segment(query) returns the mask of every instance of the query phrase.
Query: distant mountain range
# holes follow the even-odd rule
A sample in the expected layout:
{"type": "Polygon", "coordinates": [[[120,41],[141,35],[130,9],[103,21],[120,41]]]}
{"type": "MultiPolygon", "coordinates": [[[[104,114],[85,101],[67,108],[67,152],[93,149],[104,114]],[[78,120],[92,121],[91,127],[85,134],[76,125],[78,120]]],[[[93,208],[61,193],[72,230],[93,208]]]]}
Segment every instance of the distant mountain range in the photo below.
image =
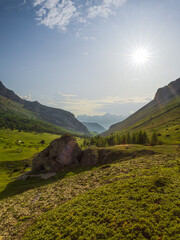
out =
{"type": "Polygon", "coordinates": [[[120,116],[113,114],[107,113],[103,115],[96,115],[92,116],[84,115],[78,115],[77,118],[79,121],[84,122],[93,123],[97,123],[104,127],[105,129],[109,129],[109,128],[111,125],[121,121],[125,119],[128,116],[120,116]]]}
{"type": "Polygon", "coordinates": [[[170,128],[175,132],[179,131],[180,119],[180,78],[168,84],[168,86],[158,89],[153,100],[149,103],[136,112],[126,119],[116,124],[112,125],[108,131],[102,134],[102,136],[107,136],[115,132],[124,132],[131,131],[145,130],[152,131],[162,129],[160,130],[166,129],[167,132],[170,128]]]}
{"type": "Polygon", "coordinates": [[[83,122],[83,124],[87,127],[90,132],[92,132],[99,133],[99,134],[104,132],[108,130],[106,129],[99,124],[97,123],[83,122]]]}
{"type": "Polygon", "coordinates": [[[6,113],[6,117],[7,117],[7,113],[11,113],[11,116],[16,115],[20,116],[21,120],[24,118],[27,119],[31,119],[51,124],[60,127],[66,131],[66,132],[69,131],[80,134],[88,135],[90,134],[86,126],[84,126],[81,122],[77,120],[73,114],[67,111],[60,109],[50,107],[43,105],[36,101],[33,102],[25,100],[21,98],[13,92],[13,91],[6,88],[0,80],[0,113],[6,113]]]}

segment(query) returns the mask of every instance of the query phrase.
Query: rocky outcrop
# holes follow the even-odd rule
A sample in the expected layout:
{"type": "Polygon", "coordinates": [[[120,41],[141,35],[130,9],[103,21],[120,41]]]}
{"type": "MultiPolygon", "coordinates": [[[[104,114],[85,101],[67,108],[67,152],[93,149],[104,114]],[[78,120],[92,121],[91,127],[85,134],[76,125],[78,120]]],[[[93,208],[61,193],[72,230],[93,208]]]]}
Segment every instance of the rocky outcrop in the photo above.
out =
{"type": "Polygon", "coordinates": [[[159,104],[165,103],[169,101],[170,100],[175,97],[180,96],[180,78],[176,80],[171,82],[171,83],[164,87],[157,90],[157,92],[156,92],[154,100],[159,104]]]}
{"type": "Polygon", "coordinates": [[[49,146],[44,150],[37,155],[33,160],[32,167],[32,171],[35,172],[57,172],[61,171],[64,166],[68,166],[75,165],[79,164],[79,160],[81,156],[82,152],[81,148],[79,146],[74,137],[68,134],[66,134],[66,135],[51,142],[49,146]]]}
{"type": "Polygon", "coordinates": [[[0,95],[14,101],[18,103],[24,104],[25,100],[24,100],[18,96],[11,90],[7,89],[2,83],[0,80],[0,95]]]}
{"type": "Polygon", "coordinates": [[[73,136],[67,134],[51,142],[49,146],[44,150],[37,155],[33,160],[32,165],[32,172],[29,174],[21,177],[24,179],[30,176],[32,177],[37,176],[44,177],[48,177],[55,173],[62,171],[65,167],[69,166],[90,167],[96,166],[98,165],[102,165],[113,162],[115,160],[119,160],[127,158],[125,157],[130,157],[134,158],[135,157],[154,154],[154,152],[150,150],[141,150],[132,152],[130,151],[120,150],[114,151],[108,148],[104,148],[90,147],[82,151],[78,144],[73,136]],[[31,175],[35,173],[40,175],[31,175]],[[46,173],[51,173],[50,175],[46,173]]]}
{"type": "Polygon", "coordinates": [[[80,162],[81,165],[84,166],[94,166],[98,164],[99,156],[99,152],[97,148],[88,148],[84,150],[81,157],[80,162]]]}
{"type": "MultiPolygon", "coordinates": [[[[172,101],[176,99],[177,99],[177,102],[176,107],[179,107],[180,85],[180,78],[174,81],[173,81],[166,86],[157,90],[154,99],[140,109],[130,116],[121,122],[115,124],[110,127],[109,130],[101,134],[101,136],[106,137],[104,136],[109,136],[113,133],[118,132],[128,131],[137,129],[137,131],[141,129],[146,125],[145,129],[146,129],[148,125],[148,129],[154,129],[154,124],[152,116],[154,115],[154,119],[158,118],[158,113],[162,111],[166,112],[166,104],[170,103],[171,105],[171,99],[172,101]]],[[[174,106],[173,107],[173,103],[170,108],[167,110],[173,110],[174,106]]]]}

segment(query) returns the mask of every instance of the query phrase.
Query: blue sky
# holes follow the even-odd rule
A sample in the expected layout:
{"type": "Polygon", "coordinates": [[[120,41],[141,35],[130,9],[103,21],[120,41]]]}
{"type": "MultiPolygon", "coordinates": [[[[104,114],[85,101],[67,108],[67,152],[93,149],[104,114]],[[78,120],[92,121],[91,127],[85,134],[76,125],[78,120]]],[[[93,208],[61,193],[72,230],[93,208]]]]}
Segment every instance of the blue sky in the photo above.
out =
{"type": "Polygon", "coordinates": [[[0,0],[0,79],[8,88],[12,89],[21,96],[33,101],[37,100],[44,104],[68,110],[76,115],[81,114],[95,115],[107,112],[122,115],[126,115],[135,111],[148,102],[154,95],[157,89],[180,77],[180,46],[179,42],[180,36],[180,0],[174,0],[75,0],[0,0]],[[132,60],[132,56],[136,49],[146,49],[148,57],[142,65],[132,60]]]}

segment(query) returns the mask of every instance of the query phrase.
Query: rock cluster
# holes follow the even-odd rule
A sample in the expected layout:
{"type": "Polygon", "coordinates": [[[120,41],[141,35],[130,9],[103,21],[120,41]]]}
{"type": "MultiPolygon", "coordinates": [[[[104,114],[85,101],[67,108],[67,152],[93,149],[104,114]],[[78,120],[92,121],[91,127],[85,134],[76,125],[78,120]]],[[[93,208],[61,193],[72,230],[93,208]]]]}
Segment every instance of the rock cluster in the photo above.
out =
{"type": "Polygon", "coordinates": [[[82,153],[82,151],[78,144],[73,136],[67,134],[51,142],[49,146],[37,155],[33,160],[32,167],[32,171],[35,172],[40,172],[44,171],[49,172],[58,172],[65,166],[74,165],[78,164],[82,153]]]}
{"type": "Polygon", "coordinates": [[[130,156],[133,158],[138,156],[145,155],[151,155],[155,152],[148,150],[141,150],[133,152],[127,151],[117,150],[119,151],[114,151],[107,149],[92,147],[86,149],[82,151],[78,144],[73,136],[67,134],[51,142],[49,146],[41,152],[33,159],[32,166],[32,172],[37,173],[43,174],[52,173],[56,173],[62,171],[63,168],[67,166],[86,166],[90,167],[109,163],[115,160],[123,159],[130,156]]]}
{"type": "Polygon", "coordinates": [[[55,172],[59,172],[66,166],[71,166],[75,165],[84,166],[94,166],[100,164],[104,164],[108,162],[113,159],[113,153],[108,150],[103,149],[94,147],[92,148],[88,148],[83,151],[82,150],[79,146],[74,137],[68,134],[67,134],[51,142],[49,146],[41,152],[33,159],[32,166],[32,172],[39,173],[55,172]]]}

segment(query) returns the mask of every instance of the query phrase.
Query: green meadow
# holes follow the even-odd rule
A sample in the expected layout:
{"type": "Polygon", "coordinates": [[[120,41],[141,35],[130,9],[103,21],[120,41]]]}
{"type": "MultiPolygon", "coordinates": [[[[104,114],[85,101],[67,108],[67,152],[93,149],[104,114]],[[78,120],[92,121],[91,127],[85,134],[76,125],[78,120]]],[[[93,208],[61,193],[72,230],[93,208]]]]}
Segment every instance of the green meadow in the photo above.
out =
{"type": "Polygon", "coordinates": [[[46,133],[24,132],[23,131],[19,132],[18,130],[7,130],[9,129],[4,130],[0,129],[0,193],[4,190],[8,183],[12,182],[16,178],[20,175],[26,171],[30,170],[31,165],[31,161],[34,155],[41,151],[48,146],[50,142],[56,138],[60,137],[59,135],[55,135],[46,133]],[[44,144],[41,143],[42,140],[44,140],[44,144]]]}
{"type": "Polygon", "coordinates": [[[70,168],[49,180],[31,179],[31,189],[25,189],[28,180],[24,181],[17,181],[15,187],[19,186],[24,187],[24,191],[11,197],[6,197],[0,201],[0,206],[1,210],[0,217],[0,235],[5,237],[5,239],[45,239],[49,240],[54,239],[85,239],[89,240],[94,239],[114,239],[119,240],[150,239],[177,240],[179,233],[179,199],[180,193],[179,186],[180,182],[179,173],[180,169],[179,146],[172,147],[165,146],[170,149],[164,153],[162,147],[151,148],[155,150],[154,154],[146,155],[145,152],[140,155],[136,155],[137,149],[142,150],[140,146],[116,146],[111,148],[112,151],[129,151],[133,154],[126,157],[122,157],[111,163],[102,166],[98,166],[91,168],[82,168],[76,169],[70,168]]]}
{"type": "MultiPolygon", "coordinates": [[[[36,239],[43,239],[47,240],[60,239],[88,240],[105,239],[123,240],[146,239],[174,240],[178,239],[179,230],[179,200],[180,194],[179,187],[180,181],[179,177],[180,167],[180,150],[179,145],[167,145],[146,146],[134,144],[126,144],[107,147],[111,152],[120,153],[116,159],[103,166],[85,167],[69,167],[50,179],[44,180],[40,179],[40,177],[30,178],[26,180],[17,180],[18,176],[31,169],[32,160],[35,155],[49,145],[51,141],[61,136],[44,133],[32,133],[14,130],[0,130],[0,234],[3,240],[8,239],[23,239],[27,240],[36,239]]],[[[83,138],[76,138],[80,146],[83,142],[83,138]]]]}

